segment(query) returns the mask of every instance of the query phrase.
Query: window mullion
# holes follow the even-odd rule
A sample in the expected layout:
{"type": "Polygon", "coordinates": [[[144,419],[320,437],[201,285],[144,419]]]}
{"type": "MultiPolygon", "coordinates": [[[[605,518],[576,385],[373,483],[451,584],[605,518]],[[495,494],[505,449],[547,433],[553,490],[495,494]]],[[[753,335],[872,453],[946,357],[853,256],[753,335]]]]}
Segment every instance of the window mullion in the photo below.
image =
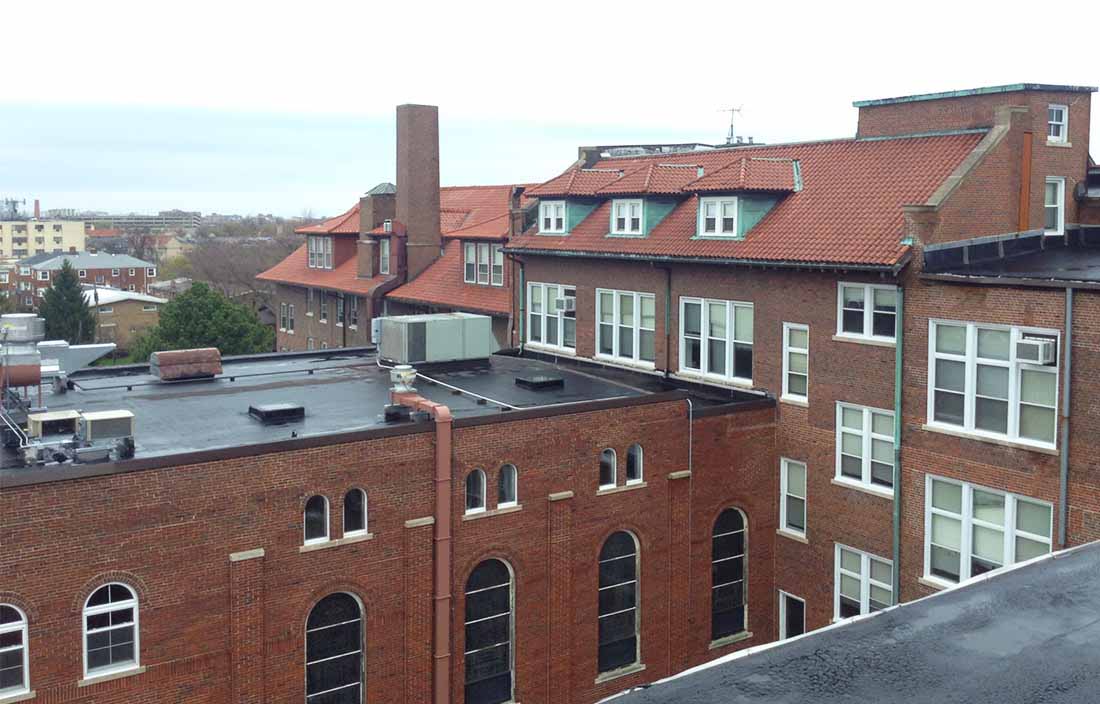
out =
{"type": "Polygon", "coordinates": [[[1015,554],[1016,500],[1016,496],[1012,494],[1006,494],[1006,500],[1003,536],[1004,544],[1003,548],[1004,552],[1004,566],[1010,565],[1016,562],[1015,554]]]}
{"type": "Polygon", "coordinates": [[[860,552],[861,564],[860,585],[861,597],[861,614],[865,614],[870,612],[870,559],[868,554],[860,552]]]}
{"type": "Polygon", "coordinates": [[[1020,330],[1014,326],[1010,331],[1009,367],[1008,396],[1008,435],[1012,438],[1019,438],[1019,386],[1022,376],[1019,372],[1019,366],[1016,362],[1015,355],[1016,344],[1020,336],[1020,330]]]}
{"type": "Polygon", "coordinates": [[[962,529],[960,539],[960,582],[971,577],[971,564],[973,521],[973,492],[970,484],[963,484],[962,529]]]}
{"type": "Polygon", "coordinates": [[[977,335],[977,327],[973,325],[966,325],[966,345],[964,367],[965,374],[964,387],[964,428],[968,430],[974,430],[975,426],[976,401],[977,335]]]}

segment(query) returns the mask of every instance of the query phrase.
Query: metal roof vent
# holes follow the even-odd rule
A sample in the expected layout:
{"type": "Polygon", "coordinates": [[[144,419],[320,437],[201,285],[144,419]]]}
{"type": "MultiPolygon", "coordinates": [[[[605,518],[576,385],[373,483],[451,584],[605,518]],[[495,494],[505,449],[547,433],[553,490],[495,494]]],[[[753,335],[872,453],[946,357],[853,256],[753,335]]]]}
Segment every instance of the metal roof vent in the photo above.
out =
{"type": "Polygon", "coordinates": [[[515,377],[515,384],[523,388],[535,391],[541,391],[553,389],[559,389],[564,387],[564,377],[545,375],[532,375],[530,376],[519,376],[515,377]]]}
{"type": "Polygon", "coordinates": [[[280,425],[290,422],[303,420],[305,415],[304,405],[290,403],[274,403],[249,406],[249,415],[258,420],[265,425],[280,425]]]}

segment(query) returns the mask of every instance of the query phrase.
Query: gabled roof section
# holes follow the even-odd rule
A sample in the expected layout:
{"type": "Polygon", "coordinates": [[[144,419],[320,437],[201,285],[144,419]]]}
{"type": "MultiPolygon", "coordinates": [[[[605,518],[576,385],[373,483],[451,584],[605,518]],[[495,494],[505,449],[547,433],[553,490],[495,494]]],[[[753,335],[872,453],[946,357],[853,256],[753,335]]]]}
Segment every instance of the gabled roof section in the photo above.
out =
{"type": "Polygon", "coordinates": [[[138,268],[154,268],[154,264],[126,254],[98,253],[82,252],[71,253],[44,253],[31,256],[18,262],[19,266],[29,266],[41,270],[60,270],[66,259],[74,269],[138,268]]]}
{"type": "Polygon", "coordinates": [[[340,215],[326,220],[322,223],[298,228],[294,231],[298,234],[359,234],[360,206],[358,202],[351,209],[340,215]]]}
{"type": "Polygon", "coordinates": [[[342,263],[331,270],[308,267],[308,258],[307,245],[303,244],[286,258],[276,265],[256,276],[258,280],[338,291],[359,295],[368,295],[380,284],[395,277],[388,275],[375,276],[369,279],[359,278],[357,274],[357,257],[349,257],[342,263]]]}
{"type": "Polygon", "coordinates": [[[597,195],[606,196],[629,195],[682,195],[684,187],[698,176],[698,166],[694,164],[679,164],[651,163],[623,174],[620,178],[599,190],[597,195]]]}
{"type": "Polygon", "coordinates": [[[683,190],[693,192],[750,191],[790,192],[798,189],[798,162],[794,159],[782,157],[744,157],[710,174],[704,174],[684,186],[683,190]]]}
{"type": "MultiPolygon", "coordinates": [[[[441,217],[441,233],[446,238],[481,239],[503,240],[509,236],[509,219],[513,189],[524,185],[492,185],[484,186],[444,187],[440,189],[441,217]]],[[[531,203],[525,192],[521,197],[520,206],[525,207],[531,203]]]]}
{"type": "Polygon", "coordinates": [[[443,255],[423,271],[416,279],[393,290],[386,296],[392,299],[424,305],[434,305],[446,308],[502,316],[509,315],[511,308],[510,287],[490,286],[464,283],[463,276],[462,243],[453,239],[446,243],[443,255]]]}
{"type": "Polygon", "coordinates": [[[591,197],[599,195],[600,191],[613,183],[624,175],[623,169],[617,168],[571,168],[559,176],[528,190],[526,195],[538,198],[576,196],[581,197],[586,196],[591,197]]]}

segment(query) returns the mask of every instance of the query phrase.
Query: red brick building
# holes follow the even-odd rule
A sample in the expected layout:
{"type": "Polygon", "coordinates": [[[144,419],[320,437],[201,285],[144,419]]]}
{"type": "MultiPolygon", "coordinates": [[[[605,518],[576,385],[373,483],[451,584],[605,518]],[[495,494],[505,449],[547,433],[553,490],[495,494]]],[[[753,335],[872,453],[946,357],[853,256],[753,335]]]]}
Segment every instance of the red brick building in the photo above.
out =
{"type": "Polygon", "coordinates": [[[7,273],[6,280],[1,281],[8,295],[17,297],[20,305],[34,310],[41,304],[44,293],[67,260],[76,271],[80,284],[97,285],[144,294],[148,292],[148,285],[156,280],[156,265],[128,255],[104,253],[74,252],[65,254],[41,254],[20,260],[7,273]]]}

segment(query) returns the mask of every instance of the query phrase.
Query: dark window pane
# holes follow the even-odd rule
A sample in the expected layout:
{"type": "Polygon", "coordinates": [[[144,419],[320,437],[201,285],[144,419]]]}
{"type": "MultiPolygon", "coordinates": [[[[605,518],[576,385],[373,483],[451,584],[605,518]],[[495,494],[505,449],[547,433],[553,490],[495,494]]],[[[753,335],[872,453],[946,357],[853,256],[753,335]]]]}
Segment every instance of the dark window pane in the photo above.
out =
{"type": "Polygon", "coordinates": [[[110,613],[112,625],[120,625],[133,622],[133,608],[128,609],[121,609],[110,613]]]}
{"type": "Polygon", "coordinates": [[[1007,433],[1008,402],[978,397],[976,401],[975,414],[975,427],[992,432],[1007,433]]]}
{"type": "Polygon", "coordinates": [[[506,613],[510,610],[510,585],[506,584],[501,586],[480,591],[467,595],[466,606],[466,621],[473,621],[506,613]]]}
{"type": "Polygon", "coordinates": [[[23,652],[22,648],[19,648],[0,652],[0,669],[11,669],[21,665],[23,657],[23,652]]]}
{"type": "Polygon", "coordinates": [[[615,458],[614,452],[610,450],[605,450],[601,452],[599,469],[600,473],[599,480],[601,486],[612,485],[616,483],[615,458]]]}
{"type": "Polygon", "coordinates": [[[864,330],[864,312],[860,310],[853,311],[844,309],[843,314],[843,331],[858,334],[863,334],[864,330]]]}
{"type": "Polygon", "coordinates": [[[636,634],[635,627],[635,610],[631,610],[624,612],[599,618],[599,641],[601,645],[632,637],[636,634]]]}
{"type": "Polygon", "coordinates": [[[479,564],[471,574],[467,581],[466,590],[467,592],[510,583],[510,574],[508,568],[503,562],[494,559],[485,561],[479,564]]]}
{"type": "Polygon", "coordinates": [[[600,554],[600,560],[605,560],[617,557],[635,554],[636,548],[634,538],[628,533],[620,531],[613,534],[606,540],[600,554]]]}
{"type": "Polygon", "coordinates": [[[108,647],[94,650],[89,649],[87,654],[88,666],[88,670],[91,671],[100,668],[106,667],[110,665],[110,652],[108,647]]]}
{"type": "Polygon", "coordinates": [[[481,648],[509,641],[510,617],[507,612],[502,615],[471,623],[465,625],[466,649],[471,650],[481,648]]]}
{"type": "Polygon", "coordinates": [[[637,639],[633,637],[620,641],[599,646],[598,667],[600,672],[606,672],[620,668],[635,662],[636,658],[637,639]]]}
{"type": "Polygon", "coordinates": [[[470,510],[484,508],[484,475],[480,470],[476,470],[467,475],[466,481],[466,510],[470,510]]]}
{"type": "Polygon", "coordinates": [[[106,613],[94,614],[87,617],[87,630],[91,630],[108,627],[110,624],[110,620],[111,616],[109,612],[106,613]]]}
{"type": "Polygon", "coordinates": [[[346,494],[344,502],[344,531],[350,531],[365,530],[365,519],[364,493],[358,489],[354,489],[346,494]]]}
{"type": "Polygon", "coordinates": [[[360,696],[361,685],[358,685],[346,687],[314,696],[307,696],[307,704],[361,704],[362,700],[360,696]]]}
{"type": "Polygon", "coordinates": [[[642,448],[638,445],[632,445],[628,448],[627,457],[627,480],[637,480],[642,478],[642,448]]]}
{"type": "Polygon", "coordinates": [[[701,341],[697,339],[685,339],[685,367],[696,370],[701,369],[701,341]]]}
{"type": "Polygon", "coordinates": [[[632,582],[627,584],[599,590],[599,614],[609,614],[636,607],[636,583],[632,582]]]}
{"type": "Polygon", "coordinates": [[[109,585],[110,591],[110,601],[113,603],[128,600],[133,598],[133,595],[127,587],[119,584],[109,585]]]}
{"type": "Polygon", "coordinates": [[[465,689],[465,704],[499,704],[510,701],[512,697],[511,671],[492,678],[468,684],[465,689]]]}
{"type": "Polygon", "coordinates": [[[972,577],[1001,568],[1002,565],[973,556],[971,560],[971,575],[972,577]]]}
{"type": "Polygon", "coordinates": [[[930,552],[931,562],[930,571],[932,575],[956,582],[960,580],[960,552],[933,545],[932,544],[930,552]]]}
{"type": "Polygon", "coordinates": [[[801,531],[805,531],[805,503],[803,499],[787,496],[787,527],[793,528],[801,531]]]}
{"type": "Polygon", "coordinates": [[[307,694],[323,692],[344,685],[360,681],[360,672],[361,654],[355,653],[346,656],[309,664],[307,668],[307,694]]]}
{"type": "Polygon", "coordinates": [[[744,548],[744,534],[742,530],[737,532],[716,536],[712,540],[712,560],[717,560],[742,555],[744,548]]]}
{"type": "Polygon", "coordinates": [[[841,455],[841,471],[842,475],[859,480],[862,480],[862,459],[846,455],[841,455]]]}
{"type": "Polygon", "coordinates": [[[530,315],[529,338],[532,341],[537,342],[541,341],[541,327],[542,315],[534,313],[530,315]]]}
{"type": "Polygon", "coordinates": [[[752,372],[753,350],[752,345],[741,344],[734,343],[734,365],[733,376],[745,379],[752,379],[752,372]]]}
{"type": "Polygon", "coordinates": [[[0,669],[0,691],[10,688],[20,687],[24,687],[22,666],[21,659],[22,655],[19,653],[20,663],[16,666],[9,669],[0,669]]]}
{"type": "Polygon", "coordinates": [[[626,357],[634,357],[633,344],[633,328],[629,327],[620,327],[619,332],[619,356],[626,357]]]}
{"type": "Polygon", "coordinates": [[[712,564],[712,585],[718,585],[741,580],[743,577],[743,558],[733,558],[714,562],[712,564]]]}
{"type": "Polygon", "coordinates": [[[889,487],[893,487],[893,466],[876,462],[872,462],[871,467],[871,480],[873,484],[889,487]]]}
{"type": "Polygon", "coordinates": [[[735,509],[725,509],[719,516],[715,523],[713,534],[719,534],[728,533],[744,529],[744,522],[741,513],[735,509]]]}
{"type": "Polygon", "coordinates": [[[839,599],[840,618],[846,618],[858,615],[860,614],[860,606],[858,602],[843,596],[842,595],[839,599]]]}
{"type": "Polygon", "coordinates": [[[359,619],[361,615],[359,605],[355,598],[347,594],[340,593],[327,596],[316,604],[310,614],[307,625],[308,630],[336,624],[352,620],[359,619]]]}
{"type": "Polygon", "coordinates": [[[112,646],[111,651],[111,662],[116,665],[122,663],[134,661],[134,651],[133,642],[112,646]]]}
{"type": "Polygon", "coordinates": [[[360,627],[361,622],[357,620],[352,622],[337,626],[307,632],[307,649],[309,660],[313,661],[358,651],[362,647],[360,627]]]}
{"type": "Polygon", "coordinates": [[[744,608],[737,608],[729,611],[716,612],[712,614],[712,640],[716,640],[721,638],[739,633],[745,630],[744,621],[744,608]]]}
{"type": "Polygon", "coordinates": [[[305,538],[308,540],[326,537],[327,533],[327,503],[323,497],[319,496],[313,496],[307,501],[305,509],[305,538]]]}
{"type": "Polygon", "coordinates": [[[104,632],[90,633],[87,636],[87,646],[89,650],[96,650],[109,647],[111,640],[110,631],[102,631],[104,632]]]}
{"type": "Polygon", "coordinates": [[[716,340],[712,339],[708,341],[708,367],[707,371],[711,373],[725,375],[725,342],[721,340],[716,340]]]}
{"type": "Polygon", "coordinates": [[[510,649],[507,643],[495,647],[482,649],[475,652],[470,652],[471,648],[467,643],[465,660],[466,683],[471,683],[497,676],[510,671],[510,649]]]}
{"type": "Polygon", "coordinates": [[[939,421],[956,425],[962,425],[964,417],[964,399],[963,395],[941,391],[935,391],[934,408],[934,419],[939,421]]]}
{"type": "MultiPolygon", "coordinates": [[[[0,648],[4,648],[16,646],[22,644],[22,632],[18,630],[6,633],[0,635],[0,648]]],[[[0,658],[2,658],[4,654],[0,653],[0,658]]]]}
{"type": "Polygon", "coordinates": [[[89,607],[102,605],[110,603],[110,589],[109,585],[97,589],[88,600],[88,605],[89,607]]]}
{"type": "Polygon", "coordinates": [[[6,605],[0,605],[0,624],[5,624],[21,622],[22,620],[19,612],[13,607],[6,605]]]}
{"type": "Polygon", "coordinates": [[[636,559],[632,556],[602,561],[599,566],[599,584],[601,588],[615,585],[634,580],[636,571],[636,559]]]}
{"type": "Polygon", "coordinates": [[[873,334],[877,336],[888,337],[894,338],[895,334],[895,315],[891,313],[876,312],[873,313],[873,334]]]}
{"type": "Polygon", "coordinates": [[[789,638],[804,634],[804,603],[796,599],[784,597],[786,606],[785,637],[789,638]]]}
{"type": "Polygon", "coordinates": [[[701,304],[697,303],[684,303],[684,330],[686,335],[699,336],[701,333],[701,304]]]}
{"type": "Polygon", "coordinates": [[[742,582],[737,582],[724,586],[718,587],[712,590],[712,611],[718,613],[740,608],[744,605],[744,586],[742,582]]]}
{"type": "Polygon", "coordinates": [[[613,354],[613,339],[614,331],[612,325],[600,324],[600,340],[599,349],[600,353],[609,355],[613,354]]]}

